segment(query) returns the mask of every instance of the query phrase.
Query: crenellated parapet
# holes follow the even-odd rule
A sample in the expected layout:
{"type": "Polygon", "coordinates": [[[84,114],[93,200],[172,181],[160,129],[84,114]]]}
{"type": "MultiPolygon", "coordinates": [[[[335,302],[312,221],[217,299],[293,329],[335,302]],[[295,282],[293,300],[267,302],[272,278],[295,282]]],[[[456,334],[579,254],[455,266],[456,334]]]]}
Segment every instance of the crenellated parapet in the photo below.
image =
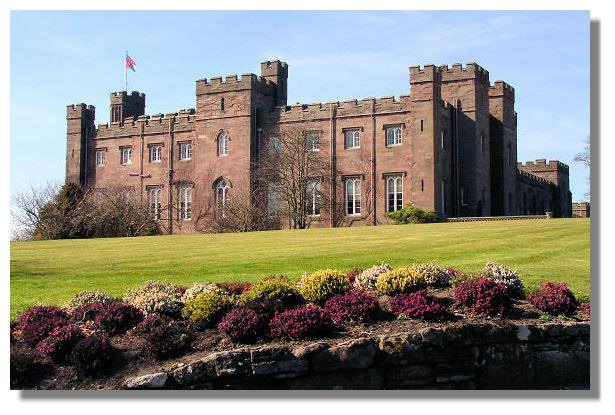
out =
{"type": "Polygon", "coordinates": [[[252,73],[247,73],[240,76],[235,74],[226,76],[224,79],[221,77],[204,78],[196,80],[196,96],[210,94],[235,91],[250,90],[254,90],[271,95],[275,93],[276,89],[276,84],[270,80],[252,73]]]}
{"type": "Polygon", "coordinates": [[[144,134],[151,134],[164,133],[168,131],[169,125],[171,122],[174,131],[189,131],[195,129],[196,116],[196,112],[194,108],[179,110],[181,111],[175,113],[144,115],[135,118],[126,118],[123,123],[103,123],[99,124],[96,130],[96,138],[101,139],[140,135],[142,126],[144,134]]]}
{"type": "Polygon", "coordinates": [[[531,161],[519,162],[517,165],[518,169],[522,169],[539,172],[542,171],[546,172],[549,171],[559,171],[568,175],[569,171],[569,166],[561,161],[555,160],[548,161],[548,163],[546,159],[536,159],[535,161],[531,161]]]}
{"type": "Polygon", "coordinates": [[[447,65],[443,65],[439,66],[442,82],[459,81],[464,80],[475,79],[488,84],[489,82],[489,72],[478,64],[473,62],[468,62],[465,67],[460,63],[455,63],[450,67],[447,65]]]}
{"type": "Polygon", "coordinates": [[[489,87],[489,98],[503,97],[508,99],[512,99],[514,101],[515,96],[515,92],[514,88],[505,82],[500,80],[494,82],[494,84],[489,87]]]}

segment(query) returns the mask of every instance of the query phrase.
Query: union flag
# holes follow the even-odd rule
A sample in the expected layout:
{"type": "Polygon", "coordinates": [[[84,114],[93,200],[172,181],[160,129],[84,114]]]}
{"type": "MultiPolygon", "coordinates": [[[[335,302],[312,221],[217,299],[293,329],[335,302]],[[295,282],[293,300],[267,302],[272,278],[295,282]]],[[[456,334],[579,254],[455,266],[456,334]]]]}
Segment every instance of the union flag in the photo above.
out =
{"type": "Polygon", "coordinates": [[[126,52],[125,67],[126,69],[130,69],[135,72],[137,72],[136,71],[135,67],[136,63],[126,52]]]}

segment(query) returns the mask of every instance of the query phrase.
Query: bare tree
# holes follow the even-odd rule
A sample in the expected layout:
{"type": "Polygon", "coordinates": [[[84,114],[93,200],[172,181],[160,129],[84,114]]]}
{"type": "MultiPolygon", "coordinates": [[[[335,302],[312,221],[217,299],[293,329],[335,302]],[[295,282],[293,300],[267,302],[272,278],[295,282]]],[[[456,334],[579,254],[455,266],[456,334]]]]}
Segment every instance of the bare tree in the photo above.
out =
{"type": "MultiPolygon", "coordinates": [[[[584,151],[580,152],[575,156],[574,161],[582,164],[588,169],[590,169],[590,160],[591,156],[590,151],[590,139],[589,135],[586,139],[586,143],[584,151]]],[[[590,175],[586,176],[587,190],[585,194],[586,197],[590,198],[590,175]]]]}
{"type": "Polygon", "coordinates": [[[49,181],[44,183],[36,185],[32,184],[22,191],[17,193],[12,196],[10,213],[11,217],[11,239],[16,240],[25,240],[32,239],[36,230],[41,224],[41,209],[51,201],[58,193],[61,187],[59,183],[49,181]]]}

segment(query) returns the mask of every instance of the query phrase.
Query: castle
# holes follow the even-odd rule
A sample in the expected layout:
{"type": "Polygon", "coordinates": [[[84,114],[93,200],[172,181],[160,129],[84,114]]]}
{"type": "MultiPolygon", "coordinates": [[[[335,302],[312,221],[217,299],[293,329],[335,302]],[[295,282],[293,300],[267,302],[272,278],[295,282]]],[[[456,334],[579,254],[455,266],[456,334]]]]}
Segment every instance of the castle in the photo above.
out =
{"type": "Polygon", "coordinates": [[[160,221],[167,233],[198,231],[194,212],[202,212],[205,205],[222,205],[244,186],[251,186],[253,170],[263,146],[270,145],[285,128],[304,128],[312,136],[314,149],[328,159],[332,173],[325,183],[314,183],[330,203],[323,210],[312,199],[310,226],[335,226],[389,223],[386,213],[411,203],[418,207],[435,211],[442,217],[552,214],[556,217],[570,217],[572,213],[568,166],[558,161],[538,160],[517,164],[517,119],[514,88],[501,80],[490,84],[488,71],[475,63],[409,68],[410,91],[398,98],[386,97],[335,102],[287,105],[288,64],[277,60],[261,63],[261,75],[247,74],[196,80],[196,107],[169,114],[145,115],[145,93],[114,92],[110,97],[110,123],[95,126],[95,107],[87,104],[68,105],[67,113],[66,181],[99,189],[123,185],[150,206],[152,216],[160,221]],[[341,220],[332,212],[343,212],[341,220]],[[181,220],[182,227],[173,224],[181,220]]]}

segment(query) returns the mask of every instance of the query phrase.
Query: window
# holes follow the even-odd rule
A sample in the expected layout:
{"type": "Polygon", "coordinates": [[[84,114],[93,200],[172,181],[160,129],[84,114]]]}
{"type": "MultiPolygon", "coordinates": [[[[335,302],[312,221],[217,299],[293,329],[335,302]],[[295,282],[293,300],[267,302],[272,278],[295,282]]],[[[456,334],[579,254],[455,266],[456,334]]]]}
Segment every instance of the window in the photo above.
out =
{"type": "Polygon", "coordinates": [[[269,150],[270,154],[279,154],[281,150],[281,145],[280,138],[278,137],[270,137],[269,140],[269,150]]]}
{"type": "Polygon", "coordinates": [[[346,180],[346,215],[361,215],[361,207],[360,182],[360,178],[352,178],[346,180]]]}
{"type": "Polygon", "coordinates": [[[306,144],[306,149],[309,151],[320,151],[320,138],[319,133],[315,132],[311,132],[306,134],[305,138],[306,144]]]}
{"type": "Polygon", "coordinates": [[[402,143],[402,139],[401,126],[397,126],[393,127],[390,127],[386,128],[386,146],[398,145],[402,143]]]}
{"type": "Polygon", "coordinates": [[[95,162],[96,166],[104,166],[105,164],[105,150],[96,150],[95,157],[95,162]]]}
{"type": "Polygon", "coordinates": [[[192,143],[180,143],[180,160],[190,160],[192,157],[192,143]]]}
{"type": "Polygon", "coordinates": [[[150,162],[159,162],[161,161],[162,147],[161,145],[153,145],[155,146],[151,146],[149,150],[150,162]]]}
{"type": "Polygon", "coordinates": [[[148,192],[148,202],[149,212],[150,218],[156,220],[160,219],[161,211],[161,187],[157,186],[158,187],[151,187],[148,192]]]}
{"type": "Polygon", "coordinates": [[[279,184],[270,183],[268,186],[268,194],[267,207],[267,211],[270,216],[274,216],[278,214],[280,210],[281,194],[281,190],[279,184]]]}
{"type": "Polygon", "coordinates": [[[391,212],[399,210],[403,208],[403,201],[402,178],[400,174],[395,176],[390,176],[386,179],[387,199],[387,204],[386,211],[391,212]]]}
{"type": "Polygon", "coordinates": [[[481,130],[480,137],[480,154],[483,155],[484,155],[484,144],[485,146],[484,139],[484,134],[481,130]]]}
{"type": "Polygon", "coordinates": [[[421,132],[424,131],[424,122],[421,118],[420,123],[420,130],[421,132]]]}
{"type": "Polygon", "coordinates": [[[446,146],[446,134],[444,130],[442,131],[441,132],[441,149],[444,150],[445,150],[446,146]]]}
{"type": "Polygon", "coordinates": [[[223,98],[221,98],[220,103],[220,110],[224,111],[225,107],[225,99],[223,98]]]}
{"type": "Polygon", "coordinates": [[[132,162],[132,147],[124,147],[122,148],[121,149],[121,164],[124,165],[131,164],[132,162]]]}
{"type": "Polygon", "coordinates": [[[229,203],[229,194],[230,186],[227,181],[223,179],[219,181],[215,187],[215,193],[216,207],[219,214],[223,217],[225,217],[227,208],[229,203]]]}
{"type": "Polygon", "coordinates": [[[424,179],[421,179],[421,191],[424,191],[424,179]]]}
{"type": "Polygon", "coordinates": [[[460,191],[461,195],[461,202],[462,206],[466,206],[468,205],[467,200],[467,193],[464,187],[462,187],[460,191]]]}
{"type": "Polygon", "coordinates": [[[225,132],[221,132],[218,137],[217,142],[217,155],[220,156],[225,156],[228,154],[229,146],[229,139],[225,132]]]}
{"type": "Polygon", "coordinates": [[[320,182],[315,180],[308,183],[306,190],[306,214],[313,216],[320,216],[321,202],[320,182]]]}
{"type": "Polygon", "coordinates": [[[348,149],[359,148],[360,146],[360,130],[349,130],[345,132],[345,148],[348,149]]]}
{"type": "Polygon", "coordinates": [[[178,213],[179,219],[190,220],[192,216],[192,187],[181,187],[179,190],[179,209],[178,213]]]}

